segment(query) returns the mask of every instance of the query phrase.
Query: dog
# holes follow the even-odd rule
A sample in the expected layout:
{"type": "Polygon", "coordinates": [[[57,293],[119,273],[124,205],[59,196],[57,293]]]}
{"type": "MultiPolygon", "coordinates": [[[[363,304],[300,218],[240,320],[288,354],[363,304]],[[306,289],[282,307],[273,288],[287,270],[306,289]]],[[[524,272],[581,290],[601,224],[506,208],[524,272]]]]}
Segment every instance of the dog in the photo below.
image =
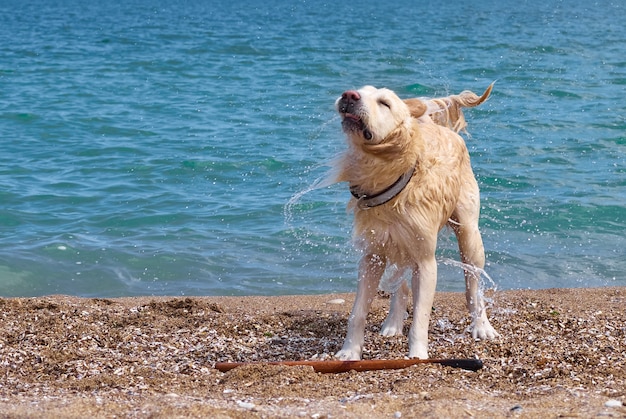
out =
{"type": "Polygon", "coordinates": [[[468,267],[484,268],[485,259],[483,244],[478,227],[480,204],[479,189],[470,164],[470,156],[460,132],[467,128],[462,108],[476,106],[487,100],[493,88],[492,83],[480,97],[468,90],[456,95],[433,99],[414,98],[402,100],[392,90],[370,86],[344,92],[335,103],[348,144],[347,150],[335,161],[334,181],[348,182],[352,196],[347,208],[354,212],[354,241],[363,252],[358,269],[358,282],[355,300],[348,322],[347,334],[342,348],[334,356],[341,360],[360,360],[362,355],[366,318],[386,268],[395,265],[401,271],[411,271],[410,291],[406,280],[391,296],[389,313],[381,328],[381,334],[386,336],[401,335],[410,292],[412,292],[413,320],[409,333],[409,358],[428,359],[428,329],[437,281],[437,265],[435,257],[438,233],[446,224],[453,230],[458,240],[461,260],[465,264],[466,300],[471,317],[471,333],[474,338],[491,339],[499,336],[488,320],[484,301],[479,290],[479,272],[468,267]]]}

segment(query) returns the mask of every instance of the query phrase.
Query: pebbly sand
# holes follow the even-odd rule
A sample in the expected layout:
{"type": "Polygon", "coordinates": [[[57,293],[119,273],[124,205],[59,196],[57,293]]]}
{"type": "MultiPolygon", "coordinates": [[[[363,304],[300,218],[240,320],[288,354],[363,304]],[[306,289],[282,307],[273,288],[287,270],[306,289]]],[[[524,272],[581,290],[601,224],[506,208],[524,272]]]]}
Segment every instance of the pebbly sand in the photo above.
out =
{"type": "MultiPolygon", "coordinates": [[[[86,299],[63,296],[0,300],[2,317],[0,337],[0,417],[121,417],[156,418],[189,417],[237,418],[278,417],[335,418],[482,417],[626,417],[626,288],[503,291],[488,295],[494,300],[489,316],[502,337],[494,342],[474,341],[466,331],[469,321],[461,293],[438,293],[436,298],[430,328],[430,356],[434,358],[481,358],[485,368],[474,372],[425,363],[405,369],[331,374],[316,373],[309,367],[251,365],[223,373],[213,368],[215,362],[325,359],[339,349],[344,336],[353,294],[273,297],[227,297],[86,299]]],[[[403,358],[408,352],[406,337],[383,338],[377,334],[389,303],[382,294],[374,303],[367,330],[364,359],[403,358]]]]}

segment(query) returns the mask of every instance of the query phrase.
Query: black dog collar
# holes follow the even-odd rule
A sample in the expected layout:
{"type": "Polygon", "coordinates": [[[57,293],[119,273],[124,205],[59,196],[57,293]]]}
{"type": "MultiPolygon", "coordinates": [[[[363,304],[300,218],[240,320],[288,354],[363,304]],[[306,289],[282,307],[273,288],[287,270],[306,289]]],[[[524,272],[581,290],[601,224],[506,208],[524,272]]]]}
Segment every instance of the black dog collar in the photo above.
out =
{"type": "Polygon", "coordinates": [[[367,209],[382,205],[394,198],[400,193],[401,193],[411,179],[415,171],[417,165],[416,165],[402,175],[391,185],[385,189],[377,193],[373,194],[361,193],[358,185],[350,186],[350,192],[357,200],[357,206],[361,209],[367,209]]]}

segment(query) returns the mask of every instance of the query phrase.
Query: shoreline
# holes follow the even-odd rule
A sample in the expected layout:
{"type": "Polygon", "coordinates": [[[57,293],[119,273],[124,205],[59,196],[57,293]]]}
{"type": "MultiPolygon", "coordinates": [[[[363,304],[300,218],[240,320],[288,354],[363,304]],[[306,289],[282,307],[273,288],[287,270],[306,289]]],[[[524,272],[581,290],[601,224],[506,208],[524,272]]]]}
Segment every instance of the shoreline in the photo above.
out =
{"type": "MultiPolygon", "coordinates": [[[[421,364],[404,369],[322,374],[306,366],[248,365],[223,373],[213,368],[215,362],[245,362],[328,359],[342,344],[354,294],[227,297],[150,297],[86,298],[63,296],[0,299],[2,314],[0,341],[0,417],[109,417],[114,416],[153,417],[393,417],[433,416],[440,417],[491,417],[626,416],[626,287],[498,291],[487,295],[494,300],[488,315],[502,337],[494,341],[474,341],[466,330],[470,322],[462,293],[442,292],[436,294],[430,326],[430,358],[481,358],[485,367],[474,372],[432,364],[421,364]]],[[[405,323],[405,336],[387,338],[377,335],[390,301],[382,295],[373,302],[366,331],[363,359],[403,359],[409,351],[406,333],[411,317],[405,323]]]]}

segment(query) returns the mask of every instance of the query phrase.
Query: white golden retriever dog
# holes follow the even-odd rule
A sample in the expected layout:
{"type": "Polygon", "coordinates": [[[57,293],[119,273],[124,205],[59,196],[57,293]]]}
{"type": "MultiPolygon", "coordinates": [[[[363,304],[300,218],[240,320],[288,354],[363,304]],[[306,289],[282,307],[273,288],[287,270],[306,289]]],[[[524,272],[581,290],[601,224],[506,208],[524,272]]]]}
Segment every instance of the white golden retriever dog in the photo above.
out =
{"type": "MultiPolygon", "coordinates": [[[[348,139],[348,150],[336,161],[336,182],[348,182],[353,196],[349,204],[354,213],[354,238],[364,253],[359,265],[357,293],[348,324],[347,336],[342,348],[335,356],[343,360],[361,360],[366,318],[385,269],[394,264],[401,272],[409,268],[412,273],[413,322],[409,334],[409,357],[428,359],[428,329],[437,281],[437,266],[435,255],[438,232],[447,224],[456,234],[463,264],[483,269],[485,261],[484,250],[478,224],[480,206],[478,186],[471,167],[469,154],[464,141],[457,133],[467,127],[461,108],[477,106],[490,96],[492,85],[480,97],[469,91],[438,99],[401,99],[391,90],[366,86],[358,90],[347,90],[337,100],[335,106],[342,119],[342,127],[348,139]]],[[[498,335],[487,318],[484,301],[479,291],[479,275],[476,270],[465,269],[467,305],[472,318],[471,333],[474,338],[491,339],[498,335]]],[[[391,298],[390,311],[381,328],[381,334],[389,336],[402,334],[409,295],[409,286],[405,280],[391,298]]]]}

